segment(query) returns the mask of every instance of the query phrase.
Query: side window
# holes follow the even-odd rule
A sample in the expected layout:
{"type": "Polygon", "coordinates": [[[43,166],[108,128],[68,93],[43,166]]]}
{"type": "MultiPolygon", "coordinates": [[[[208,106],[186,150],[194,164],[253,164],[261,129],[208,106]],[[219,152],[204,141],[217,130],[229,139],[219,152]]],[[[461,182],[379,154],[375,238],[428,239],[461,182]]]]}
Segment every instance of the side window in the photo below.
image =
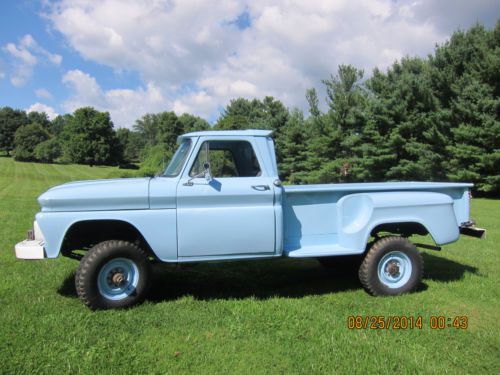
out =
{"type": "Polygon", "coordinates": [[[261,175],[261,170],[252,146],[248,141],[209,141],[203,143],[188,176],[192,177],[203,172],[203,166],[205,162],[209,162],[212,175],[214,178],[229,177],[252,177],[261,175]],[[208,161],[207,158],[207,145],[208,147],[208,161]]]}

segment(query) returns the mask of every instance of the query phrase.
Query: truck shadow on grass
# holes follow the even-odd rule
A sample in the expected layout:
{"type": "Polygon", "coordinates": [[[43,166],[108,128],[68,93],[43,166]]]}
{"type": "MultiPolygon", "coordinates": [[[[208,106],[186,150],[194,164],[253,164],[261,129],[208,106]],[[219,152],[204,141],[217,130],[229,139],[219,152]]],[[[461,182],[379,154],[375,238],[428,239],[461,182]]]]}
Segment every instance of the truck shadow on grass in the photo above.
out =
{"type": "Polygon", "coordinates": [[[426,253],[422,253],[424,264],[423,280],[430,280],[442,282],[456,281],[462,279],[466,272],[467,273],[478,274],[478,269],[475,267],[463,264],[441,257],[426,253]]]}
{"type": "Polygon", "coordinates": [[[298,298],[313,295],[318,295],[359,289],[361,286],[355,272],[332,270],[323,268],[316,260],[287,260],[254,261],[231,263],[209,264],[201,264],[190,266],[182,266],[178,272],[169,272],[162,264],[155,268],[154,283],[147,300],[159,302],[177,299],[186,296],[191,296],[198,300],[231,299],[242,299],[246,298],[267,299],[275,297],[298,298]]]}
{"type": "MultiPolygon", "coordinates": [[[[362,289],[355,267],[343,269],[327,269],[323,267],[315,260],[302,260],[280,259],[279,260],[209,263],[175,266],[164,264],[157,264],[153,265],[152,286],[146,300],[154,302],[162,302],[175,300],[187,296],[191,296],[198,300],[235,299],[255,298],[263,300],[275,297],[294,298],[301,298],[307,296],[329,294],[362,289]]],[[[476,268],[430,254],[424,253],[424,281],[417,292],[427,290],[426,280],[444,282],[461,280],[466,273],[478,273],[476,268]]],[[[69,275],[59,289],[59,294],[69,297],[76,297],[73,274],[69,275]]]]}

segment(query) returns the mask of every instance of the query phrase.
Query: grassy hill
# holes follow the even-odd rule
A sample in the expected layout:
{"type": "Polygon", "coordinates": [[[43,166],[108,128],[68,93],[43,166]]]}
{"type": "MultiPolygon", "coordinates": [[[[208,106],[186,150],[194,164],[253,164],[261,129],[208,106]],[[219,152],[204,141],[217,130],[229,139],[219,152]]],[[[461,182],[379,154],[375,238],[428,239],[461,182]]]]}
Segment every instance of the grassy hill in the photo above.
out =
{"type": "Polygon", "coordinates": [[[77,299],[73,284],[76,261],[63,258],[39,261],[16,261],[13,251],[14,244],[24,238],[39,207],[35,198],[49,187],[69,180],[112,177],[121,173],[114,168],[17,163],[7,158],[0,159],[0,372],[5,373],[278,373],[416,373],[500,373],[500,308],[498,245],[500,241],[500,200],[473,200],[472,215],[489,232],[485,241],[464,237],[458,242],[445,247],[442,252],[424,251],[425,270],[423,287],[417,293],[393,298],[373,298],[363,291],[355,275],[339,274],[323,269],[313,260],[284,260],[198,265],[180,268],[163,265],[155,265],[154,286],[145,304],[129,310],[91,312],[77,299]],[[422,317],[423,329],[349,330],[347,324],[350,315],[422,317]],[[468,329],[430,329],[431,316],[467,316],[468,329]]]}

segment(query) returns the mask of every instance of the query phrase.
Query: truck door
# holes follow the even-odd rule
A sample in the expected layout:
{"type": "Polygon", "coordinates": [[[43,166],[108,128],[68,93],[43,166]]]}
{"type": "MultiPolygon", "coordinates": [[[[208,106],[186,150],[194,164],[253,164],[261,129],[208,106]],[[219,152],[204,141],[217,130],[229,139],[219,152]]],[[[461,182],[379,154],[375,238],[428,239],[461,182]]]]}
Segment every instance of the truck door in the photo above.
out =
{"type": "Polygon", "coordinates": [[[274,181],[276,177],[266,176],[257,157],[251,142],[247,140],[239,140],[231,138],[230,140],[206,140],[198,143],[178,184],[177,193],[178,257],[193,257],[267,254],[272,255],[275,251],[275,238],[274,181]],[[208,161],[210,168],[211,181],[202,175],[208,161]]]}

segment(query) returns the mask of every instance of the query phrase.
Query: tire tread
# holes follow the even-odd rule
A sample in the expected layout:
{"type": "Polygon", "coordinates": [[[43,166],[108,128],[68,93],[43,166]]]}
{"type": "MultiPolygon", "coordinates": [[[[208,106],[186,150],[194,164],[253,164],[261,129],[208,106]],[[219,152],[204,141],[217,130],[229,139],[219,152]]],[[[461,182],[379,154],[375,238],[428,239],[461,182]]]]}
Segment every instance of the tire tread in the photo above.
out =
{"type": "MultiPolygon", "coordinates": [[[[375,242],[368,251],[365,256],[360,266],[358,274],[360,282],[367,292],[375,296],[380,296],[386,294],[380,292],[376,286],[371,282],[370,277],[370,273],[371,269],[374,265],[376,257],[382,248],[393,242],[398,241],[403,241],[407,244],[409,244],[416,249],[415,245],[414,245],[407,239],[403,237],[397,236],[386,236],[375,242]]],[[[421,280],[423,275],[423,259],[420,252],[416,251],[419,261],[422,266],[420,268],[420,273],[417,277],[418,280],[421,280]]]]}
{"type": "Polygon", "coordinates": [[[122,240],[108,240],[99,243],[89,250],[82,258],[75,274],[75,285],[76,291],[81,301],[87,306],[92,309],[96,309],[97,307],[92,299],[88,295],[85,286],[85,281],[87,276],[91,271],[98,259],[104,256],[116,247],[131,247],[139,254],[147,259],[147,255],[146,252],[136,245],[130,242],[122,240]]]}

